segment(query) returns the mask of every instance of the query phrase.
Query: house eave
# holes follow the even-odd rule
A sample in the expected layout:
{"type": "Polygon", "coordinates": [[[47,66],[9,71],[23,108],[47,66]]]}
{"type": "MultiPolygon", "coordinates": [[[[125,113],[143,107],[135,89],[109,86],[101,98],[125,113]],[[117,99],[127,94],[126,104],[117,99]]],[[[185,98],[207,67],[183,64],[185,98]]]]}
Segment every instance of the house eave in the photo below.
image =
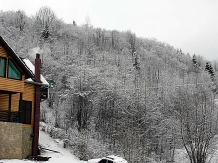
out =
{"type": "Polygon", "coordinates": [[[36,85],[43,86],[48,88],[50,86],[47,84],[36,82],[35,81],[26,79],[25,82],[31,84],[36,85]]]}
{"type": "Polygon", "coordinates": [[[11,54],[10,55],[18,65],[23,70],[26,75],[25,74],[25,78],[34,78],[34,74],[30,71],[28,67],[26,67],[24,63],[18,56],[9,46],[6,41],[1,37],[3,36],[0,36],[0,45],[2,45],[4,49],[9,53],[7,54],[11,54]]]}

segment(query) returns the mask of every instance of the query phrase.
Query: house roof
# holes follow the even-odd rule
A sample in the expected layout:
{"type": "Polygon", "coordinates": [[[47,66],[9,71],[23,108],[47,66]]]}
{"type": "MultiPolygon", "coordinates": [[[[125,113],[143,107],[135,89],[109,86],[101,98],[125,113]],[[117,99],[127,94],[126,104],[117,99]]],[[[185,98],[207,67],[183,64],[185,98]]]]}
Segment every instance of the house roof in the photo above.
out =
{"type": "Polygon", "coordinates": [[[34,75],[23,62],[19,57],[10,47],[7,43],[2,37],[1,35],[0,37],[0,44],[6,51],[21,69],[24,73],[26,78],[34,78],[34,75]]]}
{"type": "MultiPolygon", "coordinates": [[[[35,76],[35,67],[29,59],[25,58],[21,60],[25,63],[25,64],[31,71],[35,76]]],[[[43,85],[47,85],[48,87],[49,84],[46,80],[42,75],[40,75],[40,79],[43,85]]],[[[32,82],[34,81],[30,78],[26,79],[26,81],[32,82]]]]}
{"type": "MultiPolygon", "coordinates": [[[[0,44],[6,51],[16,63],[19,68],[24,72],[26,81],[31,83],[36,84],[34,81],[35,71],[35,66],[29,61],[31,60],[25,59],[21,59],[10,47],[7,43],[2,37],[1,35],[0,37],[0,44]]],[[[49,84],[42,75],[40,76],[42,84],[48,86],[49,84]]]]}

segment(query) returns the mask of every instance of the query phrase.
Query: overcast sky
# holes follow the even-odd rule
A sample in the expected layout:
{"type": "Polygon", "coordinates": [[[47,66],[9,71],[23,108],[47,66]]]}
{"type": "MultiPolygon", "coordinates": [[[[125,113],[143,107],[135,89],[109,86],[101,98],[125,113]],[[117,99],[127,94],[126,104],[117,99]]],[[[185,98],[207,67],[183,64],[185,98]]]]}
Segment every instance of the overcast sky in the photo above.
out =
{"type": "Polygon", "coordinates": [[[78,25],[85,24],[86,17],[89,16],[91,23],[94,27],[101,27],[110,30],[115,29],[121,31],[131,30],[133,32],[139,37],[150,38],[154,38],[160,41],[170,44],[176,48],[180,48],[185,52],[202,56],[208,60],[218,60],[218,0],[5,0],[1,2],[0,9],[4,11],[13,10],[23,10],[29,16],[33,15],[43,6],[48,6],[55,12],[58,18],[60,18],[67,23],[72,23],[74,19],[78,25]]]}

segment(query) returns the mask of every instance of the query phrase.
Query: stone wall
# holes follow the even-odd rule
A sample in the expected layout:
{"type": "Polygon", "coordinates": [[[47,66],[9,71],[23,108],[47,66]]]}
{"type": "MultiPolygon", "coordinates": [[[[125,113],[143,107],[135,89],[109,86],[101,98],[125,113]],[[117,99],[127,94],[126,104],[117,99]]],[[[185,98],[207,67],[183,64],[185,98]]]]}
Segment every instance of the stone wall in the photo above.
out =
{"type": "Polygon", "coordinates": [[[21,159],[25,158],[32,153],[32,141],[30,136],[32,132],[32,128],[23,128],[21,123],[1,122],[0,123],[0,159],[21,159]]]}
{"type": "Polygon", "coordinates": [[[32,145],[33,137],[31,137],[32,133],[33,133],[33,129],[31,128],[23,128],[23,132],[22,141],[23,146],[22,157],[24,158],[28,158],[26,157],[32,155],[32,145]]]}
{"type": "Polygon", "coordinates": [[[13,158],[22,159],[22,124],[18,123],[0,122],[0,157],[1,159],[6,158],[4,159],[9,159],[13,158]]]}

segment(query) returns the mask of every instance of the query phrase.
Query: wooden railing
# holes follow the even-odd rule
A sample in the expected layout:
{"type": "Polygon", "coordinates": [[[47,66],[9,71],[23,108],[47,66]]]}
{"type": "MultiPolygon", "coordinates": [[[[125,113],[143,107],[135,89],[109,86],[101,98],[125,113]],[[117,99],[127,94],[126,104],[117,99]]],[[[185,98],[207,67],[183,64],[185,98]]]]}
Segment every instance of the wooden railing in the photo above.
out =
{"type": "Polygon", "coordinates": [[[20,113],[22,112],[18,111],[14,111],[4,110],[0,110],[0,121],[9,122],[13,122],[20,123],[20,113]]]}

